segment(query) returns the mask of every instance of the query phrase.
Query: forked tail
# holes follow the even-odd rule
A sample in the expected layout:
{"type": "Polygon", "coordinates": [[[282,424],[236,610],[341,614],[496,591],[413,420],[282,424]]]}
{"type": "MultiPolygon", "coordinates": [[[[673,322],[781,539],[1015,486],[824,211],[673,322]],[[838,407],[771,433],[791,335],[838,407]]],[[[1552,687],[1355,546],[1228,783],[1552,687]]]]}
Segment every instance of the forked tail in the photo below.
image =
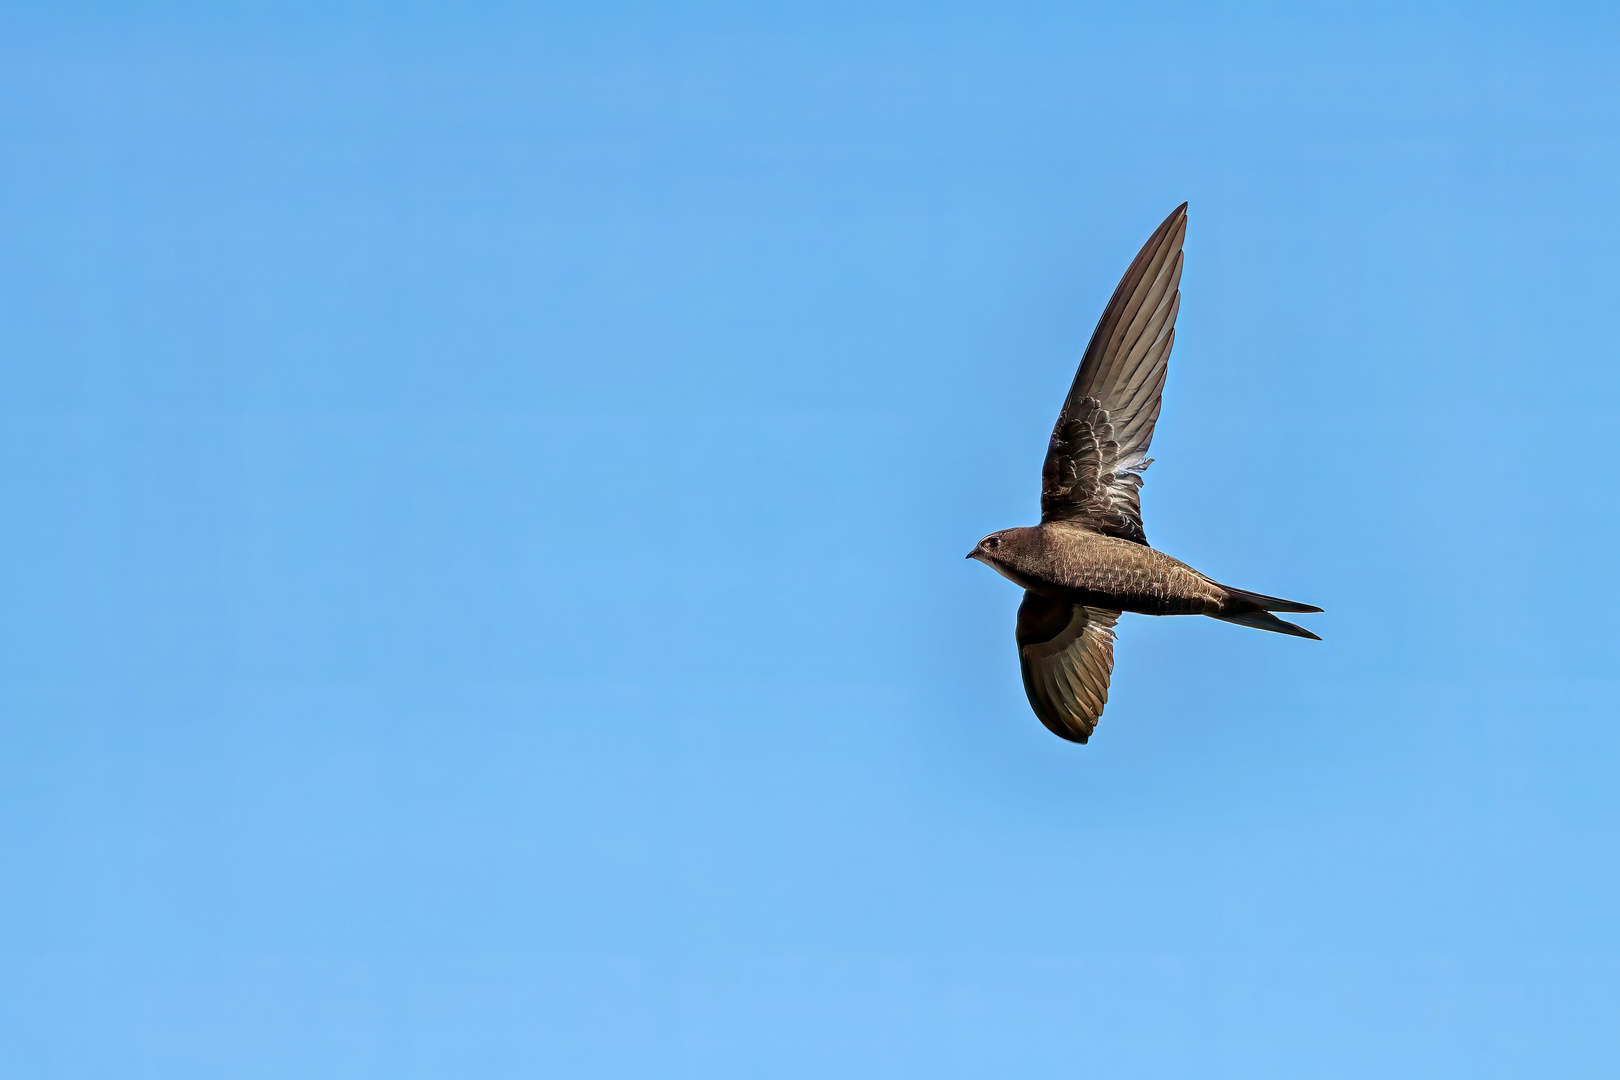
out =
{"type": "Polygon", "coordinates": [[[1317,635],[1297,625],[1275,617],[1271,612],[1278,611],[1293,613],[1321,612],[1322,608],[1223,586],[1227,594],[1227,611],[1210,617],[1235,624],[1321,641],[1317,635]]]}

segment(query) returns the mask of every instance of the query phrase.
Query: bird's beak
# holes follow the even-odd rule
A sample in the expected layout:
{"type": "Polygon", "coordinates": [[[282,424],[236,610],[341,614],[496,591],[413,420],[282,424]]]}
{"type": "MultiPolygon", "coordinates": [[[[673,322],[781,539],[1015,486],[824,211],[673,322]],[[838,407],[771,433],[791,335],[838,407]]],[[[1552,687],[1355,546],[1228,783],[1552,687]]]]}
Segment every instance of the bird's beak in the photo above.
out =
{"type": "Polygon", "coordinates": [[[970,560],[976,558],[981,554],[981,550],[977,547],[967,554],[966,558],[970,560]]]}

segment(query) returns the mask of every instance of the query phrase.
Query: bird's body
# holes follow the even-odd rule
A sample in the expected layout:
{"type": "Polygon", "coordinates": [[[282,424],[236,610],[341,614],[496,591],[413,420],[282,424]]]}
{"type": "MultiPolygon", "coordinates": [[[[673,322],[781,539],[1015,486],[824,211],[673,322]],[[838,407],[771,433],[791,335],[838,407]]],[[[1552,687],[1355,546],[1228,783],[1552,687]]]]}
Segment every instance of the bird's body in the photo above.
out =
{"type": "Polygon", "coordinates": [[[1086,743],[1104,708],[1112,664],[1113,627],[1122,611],[1154,615],[1205,615],[1227,622],[1308,638],[1316,635],[1272,615],[1272,611],[1315,612],[1318,608],[1225,586],[1147,544],[1141,520],[1139,494],[1174,335],[1186,218],[1186,203],[1167,217],[1131,264],[1098,324],[1052,434],[1043,471],[1041,524],[989,534],[969,553],[1026,590],[1015,633],[1027,696],[1038,717],[1054,734],[1086,743]]]}
{"type": "Polygon", "coordinates": [[[1223,613],[1226,590],[1179,561],[1146,545],[1108,536],[1069,522],[1055,522],[1024,529],[1004,530],[1000,535],[1003,541],[993,568],[1021,586],[1048,598],[1116,610],[1154,615],[1223,613]]]}

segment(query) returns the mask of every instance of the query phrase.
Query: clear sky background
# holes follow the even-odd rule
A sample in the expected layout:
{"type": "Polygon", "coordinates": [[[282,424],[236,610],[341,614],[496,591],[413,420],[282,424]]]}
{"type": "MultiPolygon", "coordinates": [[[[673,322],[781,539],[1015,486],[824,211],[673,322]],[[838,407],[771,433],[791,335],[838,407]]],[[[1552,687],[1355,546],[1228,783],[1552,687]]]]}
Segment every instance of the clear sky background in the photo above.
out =
{"type": "Polygon", "coordinates": [[[0,1073],[26,1078],[1031,1077],[1594,1077],[1620,1074],[1620,686],[1615,328],[1620,39],[1612,13],[1546,4],[1234,5],[221,5],[173,4],[0,11],[0,1073]],[[1088,747],[1049,736],[1024,704],[1011,633],[1018,590],[963,555],[989,530],[1034,521],[1044,440],[1099,310],[1137,247],[1181,200],[1191,200],[1183,311],[1143,506],[1154,544],[1233,585],[1321,604],[1320,644],[1197,619],[1123,618],[1110,708],[1088,747]]]}

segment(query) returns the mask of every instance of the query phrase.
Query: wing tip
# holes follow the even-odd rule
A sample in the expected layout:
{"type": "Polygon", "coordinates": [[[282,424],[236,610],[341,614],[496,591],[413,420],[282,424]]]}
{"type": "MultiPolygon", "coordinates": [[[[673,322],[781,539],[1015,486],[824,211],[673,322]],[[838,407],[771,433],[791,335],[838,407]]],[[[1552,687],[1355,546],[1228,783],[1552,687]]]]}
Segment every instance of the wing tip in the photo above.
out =
{"type": "Polygon", "coordinates": [[[1155,232],[1161,236],[1184,225],[1188,216],[1189,203],[1184,201],[1169,213],[1155,232]]]}

